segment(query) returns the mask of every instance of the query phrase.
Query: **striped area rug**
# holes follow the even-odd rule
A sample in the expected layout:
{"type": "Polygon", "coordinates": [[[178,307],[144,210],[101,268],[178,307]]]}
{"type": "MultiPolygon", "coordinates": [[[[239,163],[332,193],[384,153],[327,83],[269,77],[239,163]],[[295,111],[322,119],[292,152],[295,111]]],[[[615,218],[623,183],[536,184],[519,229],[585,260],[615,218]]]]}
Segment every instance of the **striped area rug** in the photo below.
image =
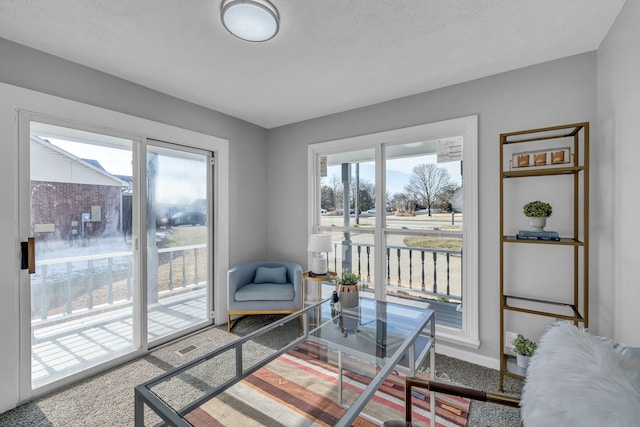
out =
{"type": "MultiPolygon", "coordinates": [[[[299,348],[283,355],[234,386],[187,414],[185,418],[196,427],[213,426],[333,426],[346,410],[338,404],[338,384],[336,354],[318,349],[312,350],[299,348]]],[[[379,420],[404,419],[404,377],[393,373],[385,381],[362,412],[379,420]]],[[[347,368],[343,372],[343,398],[345,402],[353,402],[369,382],[375,367],[363,361],[343,356],[343,366],[347,368]]],[[[443,427],[466,426],[469,408],[469,400],[458,397],[436,394],[436,426],[443,427]]],[[[414,389],[413,406],[413,423],[429,426],[429,395],[424,390],[414,389]]],[[[379,426],[361,415],[352,425],[357,426],[379,426]]]]}

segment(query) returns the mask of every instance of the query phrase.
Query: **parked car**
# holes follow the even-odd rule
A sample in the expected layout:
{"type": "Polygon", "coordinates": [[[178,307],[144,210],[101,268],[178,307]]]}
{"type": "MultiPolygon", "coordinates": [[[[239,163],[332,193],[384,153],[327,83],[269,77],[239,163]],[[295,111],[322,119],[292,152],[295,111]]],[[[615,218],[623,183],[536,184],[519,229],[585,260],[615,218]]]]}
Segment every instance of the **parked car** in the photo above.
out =
{"type": "Polygon", "coordinates": [[[327,210],[325,209],[321,209],[320,212],[322,214],[326,214],[327,212],[327,210]]]}
{"type": "Polygon", "coordinates": [[[162,227],[166,228],[170,225],[170,221],[168,217],[165,215],[160,215],[156,216],[156,228],[162,228],[162,227]]]}
{"type": "Polygon", "coordinates": [[[171,226],[190,225],[206,225],[206,215],[200,212],[194,211],[188,211],[186,212],[180,212],[176,214],[171,217],[171,226]]]}
{"type": "Polygon", "coordinates": [[[366,212],[369,214],[374,214],[376,213],[375,209],[370,209],[366,212]]]}

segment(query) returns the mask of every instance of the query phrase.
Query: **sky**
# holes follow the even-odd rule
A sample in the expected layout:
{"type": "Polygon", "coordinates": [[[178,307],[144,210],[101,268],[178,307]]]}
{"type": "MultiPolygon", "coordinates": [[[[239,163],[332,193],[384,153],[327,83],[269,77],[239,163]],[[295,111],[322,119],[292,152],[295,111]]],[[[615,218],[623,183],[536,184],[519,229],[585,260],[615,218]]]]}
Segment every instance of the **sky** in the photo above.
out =
{"type": "MultiPolygon", "coordinates": [[[[386,182],[387,186],[387,192],[390,196],[398,192],[403,192],[405,186],[409,181],[413,168],[420,164],[436,162],[436,155],[412,157],[400,159],[387,160],[386,166],[387,170],[386,182]]],[[[460,161],[440,163],[437,165],[446,169],[453,182],[457,183],[458,185],[462,185],[462,177],[460,173],[460,161]]],[[[373,162],[360,163],[360,179],[364,179],[375,184],[375,167],[373,162]]],[[[328,177],[323,178],[323,183],[331,181],[332,175],[340,177],[341,173],[341,166],[332,166],[327,169],[328,177]]]]}
{"type": "Polygon", "coordinates": [[[50,138],[42,138],[44,139],[81,159],[89,159],[96,160],[110,173],[116,175],[121,175],[132,176],[132,154],[131,150],[119,149],[97,145],[82,143],[50,138]]]}
{"type": "MultiPolygon", "coordinates": [[[[206,198],[206,167],[204,163],[191,159],[183,159],[160,155],[159,160],[159,167],[160,173],[157,178],[157,186],[156,197],[158,202],[183,205],[190,204],[193,200],[206,198]]],[[[50,142],[80,158],[97,160],[106,171],[115,175],[132,176],[132,152],[128,150],[83,143],[47,138],[50,142]]],[[[430,155],[387,160],[387,193],[391,195],[403,191],[411,176],[412,169],[419,164],[436,162],[436,154],[430,155]]],[[[453,182],[461,186],[460,162],[439,163],[438,166],[447,170],[453,182]]],[[[374,162],[360,163],[360,178],[375,184],[375,169],[374,162]]],[[[331,179],[331,175],[340,176],[340,166],[328,167],[328,177],[323,179],[323,183],[331,179]]]]}
{"type": "MultiPolygon", "coordinates": [[[[156,202],[181,205],[190,205],[195,199],[206,199],[206,165],[204,156],[199,160],[187,158],[179,158],[167,155],[164,150],[158,159],[158,168],[159,172],[156,179],[156,202]]],[[[91,144],[47,138],[49,142],[82,159],[89,159],[98,161],[106,171],[114,175],[132,176],[132,150],[114,148],[91,144]]]]}

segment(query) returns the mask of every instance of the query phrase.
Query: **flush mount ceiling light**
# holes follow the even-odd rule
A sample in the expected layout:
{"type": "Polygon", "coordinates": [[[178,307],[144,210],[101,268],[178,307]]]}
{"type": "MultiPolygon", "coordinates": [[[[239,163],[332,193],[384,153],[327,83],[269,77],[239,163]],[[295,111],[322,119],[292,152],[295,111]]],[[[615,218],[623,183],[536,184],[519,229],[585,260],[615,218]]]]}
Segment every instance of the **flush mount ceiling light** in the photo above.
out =
{"type": "Polygon", "coordinates": [[[259,42],[266,41],[274,37],[277,33],[279,29],[279,15],[276,9],[271,3],[266,0],[223,0],[221,8],[221,17],[223,24],[228,31],[235,36],[246,41],[259,42]]]}

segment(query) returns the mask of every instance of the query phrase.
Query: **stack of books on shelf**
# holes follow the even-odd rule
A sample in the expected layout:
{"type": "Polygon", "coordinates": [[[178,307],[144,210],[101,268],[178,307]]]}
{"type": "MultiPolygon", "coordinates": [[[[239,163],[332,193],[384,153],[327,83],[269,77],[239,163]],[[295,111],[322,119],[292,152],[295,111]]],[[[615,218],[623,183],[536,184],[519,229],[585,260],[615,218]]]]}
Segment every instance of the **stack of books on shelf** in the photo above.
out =
{"type": "Polygon", "coordinates": [[[521,230],[516,234],[516,238],[522,240],[542,240],[555,241],[559,241],[560,239],[557,232],[553,231],[537,231],[521,230]]]}

